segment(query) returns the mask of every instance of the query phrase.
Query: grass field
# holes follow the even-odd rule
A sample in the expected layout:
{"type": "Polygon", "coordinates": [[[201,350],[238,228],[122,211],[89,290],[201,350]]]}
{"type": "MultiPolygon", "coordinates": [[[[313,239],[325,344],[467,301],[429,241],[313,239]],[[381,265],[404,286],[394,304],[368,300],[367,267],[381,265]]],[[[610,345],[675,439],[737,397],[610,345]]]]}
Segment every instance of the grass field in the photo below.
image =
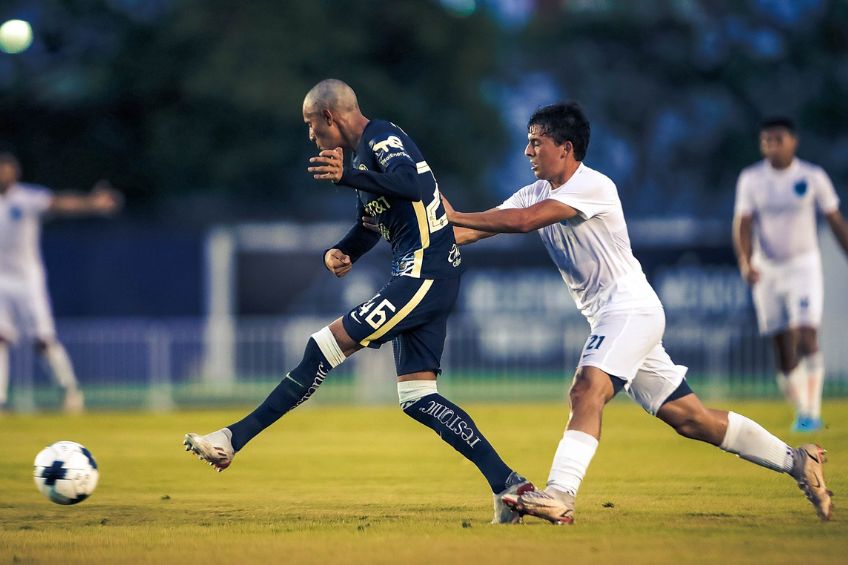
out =
{"type": "MultiPolygon", "coordinates": [[[[580,492],[575,526],[555,527],[529,517],[523,526],[490,526],[491,498],[485,483],[474,468],[429,431],[402,414],[398,408],[305,407],[290,414],[246,448],[228,471],[218,474],[180,449],[185,431],[209,431],[240,417],[243,410],[153,413],[93,413],[71,419],[60,415],[8,416],[0,421],[0,563],[487,563],[527,562],[622,563],[848,563],[848,514],[823,525],[791,479],[740,460],[707,445],[682,439],[630,403],[615,401],[607,408],[603,440],[580,492]],[[80,505],[68,507],[51,504],[36,491],[31,477],[33,456],[44,446],[64,438],[86,444],[98,460],[102,476],[96,493],[80,505]]],[[[543,483],[567,413],[559,404],[532,405],[468,405],[468,409],[507,462],[538,483],[543,483]]],[[[750,416],[793,444],[813,439],[831,451],[826,474],[836,495],[848,490],[848,401],[826,403],[827,431],[804,437],[787,433],[789,409],[778,402],[717,403],[750,416]]]]}

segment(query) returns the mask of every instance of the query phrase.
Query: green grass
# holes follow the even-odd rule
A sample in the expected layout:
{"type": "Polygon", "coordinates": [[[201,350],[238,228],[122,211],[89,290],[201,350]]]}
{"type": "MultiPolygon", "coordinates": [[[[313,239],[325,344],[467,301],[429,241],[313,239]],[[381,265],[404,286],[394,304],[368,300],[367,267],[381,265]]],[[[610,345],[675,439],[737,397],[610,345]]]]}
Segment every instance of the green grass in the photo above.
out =
{"type": "MultiPolygon", "coordinates": [[[[684,440],[629,402],[615,402],[607,408],[602,443],[580,492],[575,526],[558,528],[530,518],[524,526],[489,526],[491,500],[485,484],[472,465],[396,408],[304,407],[285,417],[239,454],[232,468],[219,475],[180,449],[184,431],[208,431],[241,417],[242,410],[153,413],[93,413],[73,419],[51,414],[4,417],[0,422],[0,563],[427,563],[588,562],[599,563],[820,563],[845,561],[848,520],[837,511],[835,521],[822,525],[791,479],[749,464],[707,445],[684,440]],[[31,476],[33,457],[40,448],[63,438],[87,445],[100,463],[101,477],[96,493],[80,505],[68,507],[51,504],[36,491],[31,476]]],[[[543,483],[568,412],[563,404],[473,405],[466,406],[506,460],[538,483],[543,483]]],[[[788,434],[789,409],[778,402],[716,403],[748,415],[792,443],[815,439],[831,451],[826,470],[831,488],[838,493],[848,492],[848,401],[832,401],[825,406],[829,430],[808,437],[788,434]]]]}

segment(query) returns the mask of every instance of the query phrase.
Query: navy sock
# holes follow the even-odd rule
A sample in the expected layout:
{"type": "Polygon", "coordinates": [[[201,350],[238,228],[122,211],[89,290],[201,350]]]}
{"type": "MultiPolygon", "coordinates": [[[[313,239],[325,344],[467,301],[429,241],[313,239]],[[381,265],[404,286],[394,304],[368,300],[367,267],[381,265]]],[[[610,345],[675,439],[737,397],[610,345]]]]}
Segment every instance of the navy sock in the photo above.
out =
{"type": "Polygon", "coordinates": [[[315,340],[310,337],[300,364],[287,374],[281,382],[255,410],[237,423],[227,426],[232,433],[232,443],[234,450],[238,451],[254,437],[281,417],[287,412],[306,401],[315,392],[333,367],[321,351],[315,340]]]}
{"type": "Polygon", "coordinates": [[[404,409],[405,414],[436,431],[439,437],[475,464],[488,481],[493,493],[498,493],[506,489],[506,482],[512,471],[502,460],[491,445],[481,433],[470,416],[459,407],[436,392],[423,397],[404,409]]]}

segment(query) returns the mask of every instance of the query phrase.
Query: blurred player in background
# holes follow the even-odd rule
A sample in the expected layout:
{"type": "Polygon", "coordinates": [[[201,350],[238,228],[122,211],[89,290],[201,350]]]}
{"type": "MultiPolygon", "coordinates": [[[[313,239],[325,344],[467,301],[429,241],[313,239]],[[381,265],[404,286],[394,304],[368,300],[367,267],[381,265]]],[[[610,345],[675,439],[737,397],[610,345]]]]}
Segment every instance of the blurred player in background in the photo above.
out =
{"type": "Polygon", "coordinates": [[[685,437],[707,442],[764,467],[791,475],[814,505],[822,521],[831,517],[831,501],[822,476],[823,450],[813,443],[794,449],[751,420],[736,413],[706,408],[692,391],[684,378],[687,368],[674,363],[661,345],[665,324],[664,309],[633,254],[616,185],[609,178],[583,164],[590,137],[590,124],[576,103],[550,105],[537,110],[528,121],[528,144],[524,152],[538,181],[522,188],[497,208],[477,213],[457,213],[445,199],[449,220],[457,227],[456,238],[460,245],[499,233],[538,231],[551,258],[557,266],[576,303],[588,321],[592,332],[585,344],[570,391],[571,411],[566,430],[557,448],[546,489],[504,497],[504,502],[522,512],[558,523],[573,523],[576,494],[599,443],[603,408],[622,388],[649,413],[658,417],[685,437]]]}
{"type": "Polygon", "coordinates": [[[5,410],[8,402],[9,374],[9,346],[22,333],[33,340],[37,352],[51,376],[64,391],[64,410],[78,413],[84,409],[84,399],[77,382],[71,362],[63,346],[57,339],[47,289],[45,271],[40,251],[40,229],[43,216],[58,215],[69,216],[99,214],[108,215],[116,212],[121,206],[121,197],[104,182],[98,183],[90,193],[53,192],[44,187],[19,182],[21,168],[15,156],[4,151],[0,156],[0,410],[5,410]]]}
{"type": "Polygon", "coordinates": [[[848,254],[848,226],[839,211],[839,200],[829,176],[821,167],[797,158],[798,139],[794,123],[790,119],[777,117],[765,120],[761,126],[759,141],[763,160],[744,169],[738,177],[733,227],[733,239],[741,276],[751,285],[760,334],[772,336],[779,370],[777,381],[781,390],[796,410],[793,431],[815,431],[822,428],[821,405],[824,376],[824,364],[817,337],[823,309],[823,276],[817,236],[816,211],[823,214],[842,248],[848,254]]]}
{"type": "Polygon", "coordinates": [[[492,523],[516,523],[521,517],[501,502],[505,494],[519,494],[534,487],[505,464],[468,414],[437,391],[437,381],[446,333],[446,322],[459,290],[461,258],[443,206],[435,177],[414,141],[396,125],[382,120],[370,120],[361,113],[354,91],[342,81],[330,79],[317,84],[305,97],[302,114],[308,127],[309,137],[321,150],[308,169],[316,179],[330,181],[357,191],[357,222],[345,237],[324,253],[324,266],[338,277],[346,276],[358,258],[371,249],[382,236],[392,245],[392,278],[375,296],[310,336],[301,364],[286,374],[282,382],[254,412],[238,422],[206,436],[188,433],[184,445],[221,471],[229,466],[235,453],[256,435],[312,396],[331,370],[363,347],[377,348],[391,340],[394,348],[399,401],[404,413],[436,432],[441,438],[478,467],[493,491],[495,512],[492,523]],[[363,216],[373,217],[378,233],[361,224],[363,216]],[[349,167],[344,167],[344,150],[352,152],[349,167]]]}

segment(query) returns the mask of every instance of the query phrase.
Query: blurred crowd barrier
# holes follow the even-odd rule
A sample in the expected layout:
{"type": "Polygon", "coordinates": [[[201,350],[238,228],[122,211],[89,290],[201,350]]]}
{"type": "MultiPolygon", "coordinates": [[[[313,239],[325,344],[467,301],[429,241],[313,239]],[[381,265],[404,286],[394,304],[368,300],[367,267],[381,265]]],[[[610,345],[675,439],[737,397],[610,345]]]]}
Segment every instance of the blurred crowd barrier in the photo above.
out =
{"type": "MultiPolygon", "coordinates": [[[[252,405],[263,399],[288,370],[300,361],[307,337],[353,307],[371,298],[388,279],[389,245],[381,244],[361,259],[344,279],[335,279],[322,265],[323,250],[343,235],[349,225],[332,223],[226,225],[210,230],[203,241],[180,240],[176,246],[160,235],[107,238],[105,246],[68,237],[47,242],[51,293],[57,313],[59,338],[65,343],[91,407],[104,409],[252,405]]],[[[536,235],[494,237],[462,249],[464,272],[459,296],[449,326],[440,388],[463,402],[563,401],[589,329],[536,235]]],[[[715,397],[778,397],[771,341],[758,335],[749,289],[739,276],[730,244],[728,223],[666,218],[630,222],[635,253],[664,306],[667,320],[665,345],[675,362],[689,367],[688,379],[700,394],[715,397]]],[[[827,371],[826,395],[848,394],[848,344],[843,327],[848,315],[848,261],[826,230],[822,234],[822,254],[825,273],[825,313],[820,335],[827,371]]],[[[391,346],[360,352],[333,372],[309,404],[326,402],[371,404],[396,402],[391,346]]],[[[59,406],[60,391],[49,383],[28,344],[13,349],[11,402],[17,411],[59,406]]]]}
{"type": "MultiPolygon", "coordinates": [[[[226,331],[211,327],[206,320],[104,320],[62,321],[58,329],[73,361],[90,408],[165,410],[184,407],[251,405],[260,402],[290,368],[299,362],[307,336],[333,319],[305,315],[280,318],[242,319],[226,331]],[[214,364],[222,359],[228,364],[226,372],[214,364]]],[[[439,387],[463,402],[563,401],[588,330],[585,322],[570,315],[489,315],[457,314],[451,318],[439,387]]],[[[690,321],[683,317],[669,320],[664,344],[676,362],[689,367],[688,379],[695,390],[706,397],[778,397],[770,343],[758,336],[753,323],[690,321]]],[[[374,404],[395,402],[394,369],[390,345],[378,350],[363,350],[334,370],[310,403],[347,403],[374,404]]],[[[16,347],[12,355],[12,408],[22,411],[60,406],[60,393],[35,362],[30,348],[16,347]]],[[[848,395],[848,371],[831,371],[826,382],[826,396],[848,395]]],[[[831,364],[848,368],[848,351],[841,350],[831,364]]]]}

